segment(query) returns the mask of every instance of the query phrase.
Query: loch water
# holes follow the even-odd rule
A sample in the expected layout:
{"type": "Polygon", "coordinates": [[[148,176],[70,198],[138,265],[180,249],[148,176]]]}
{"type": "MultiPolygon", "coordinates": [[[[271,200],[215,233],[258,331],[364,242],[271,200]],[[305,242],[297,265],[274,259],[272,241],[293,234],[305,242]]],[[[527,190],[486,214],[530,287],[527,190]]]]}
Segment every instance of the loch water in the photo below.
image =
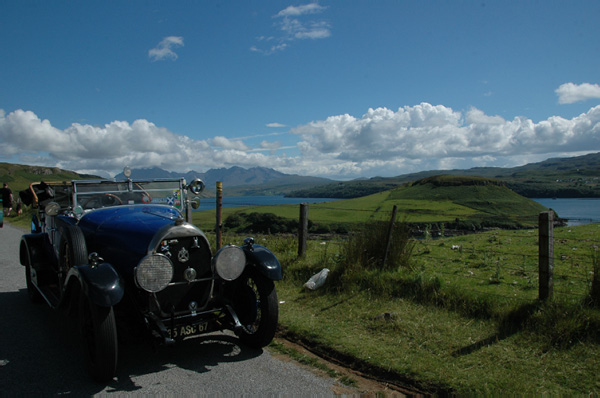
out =
{"type": "Polygon", "coordinates": [[[559,198],[555,199],[551,198],[536,198],[535,201],[550,209],[554,210],[561,218],[568,220],[567,225],[578,225],[594,223],[600,223],[600,198],[559,198]]]}

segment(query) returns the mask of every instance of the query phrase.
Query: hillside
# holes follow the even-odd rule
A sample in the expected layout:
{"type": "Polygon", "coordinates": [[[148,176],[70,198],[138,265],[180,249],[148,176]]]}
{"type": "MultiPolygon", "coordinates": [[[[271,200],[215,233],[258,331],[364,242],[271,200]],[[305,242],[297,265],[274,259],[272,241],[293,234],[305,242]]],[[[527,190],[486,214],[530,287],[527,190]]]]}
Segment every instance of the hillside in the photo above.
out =
{"type": "Polygon", "coordinates": [[[569,197],[600,197],[600,152],[577,157],[567,158],[556,158],[512,168],[480,167],[464,170],[460,169],[448,170],[434,170],[402,175],[390,178],[378,177],[365,180],[332,183],[307,190],[300,190],[289,193],[289,197],[312,197],[353,198],[391,189],[402,184],[441,174],[463,176],[493,178],[503,181],[507,187],[523,196],[531,198],[552,197],[564,198],[569,197]]]}
{"type": "Polygon", "coordinates": [[[67,181],[83,179],[97,179],[101,177],[84,174],[79,174],[74,172],[56,168],[37,166],[33,166],[5,163],[0,163],[0,183],[6,182],[14,193],[27,188],[31,182],[46,181],[67,181]]]}
{"type": "Polygon", "coordinates": [[[518,194],[508,188],[499,180],[480,177],[471,177],[443,175],[422,179],[406,187],[396,189],[391,192],[389,200],[418,200],[447,201],[473,210],[479,213],[476,217],[482,220],[491,221],[497,225],[502,218],[520,223],[525,223],[535,222],[539,213],[546,210],[542,205],[518,194]]]}

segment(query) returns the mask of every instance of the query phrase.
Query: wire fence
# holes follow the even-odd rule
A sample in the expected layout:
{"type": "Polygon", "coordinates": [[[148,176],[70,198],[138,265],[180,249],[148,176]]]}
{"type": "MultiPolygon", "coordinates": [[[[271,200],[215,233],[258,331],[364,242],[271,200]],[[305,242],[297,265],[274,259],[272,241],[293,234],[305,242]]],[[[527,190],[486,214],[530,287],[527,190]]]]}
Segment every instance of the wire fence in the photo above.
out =
{"type": "MultiPolygon", "coordinates": [[[[423,216],[418,223],[411,224],[417,237],[413,253],[413,266],[426,277],[439,278],[443,284],[452,288],[505,300],[528,301],[551,298],[569,301],[583,301],[589,297],[594,279],[600,272],[600,251],[600,223],[598,229],[586,234],[571,231],[569,227],[553,229],[552,224],[548,226],[553,232],[544,246],[552,248],[550,253],[541,253],[540,228],[539,220],[532,216],[529,228],[509,230],[501,229],[454,230],[448,227],[453,221],[440,221],[440,214],[431,209],[432,221],[423,221],[423,216]],[[548,257],[548,272],[541,272],[541,257],[548,257]],[[543,286],[548,286],[547,296],[541,293],[543,286]]],[[[360,208],[352,209],[336,207],[333,202],[310,204],[315,223],[320,222],[314,214],[324,211],[331,214],[350,211],[368,216],[361,218],[383,222],[388,221],[393,213],[393,208],[360,208]]],[[[468,214],[458,211],[452,214],[444,213],[444,220],[463,220],[476,216],[490,219],[494,216],[482,211],[468,214]]],[[[298,243],[299,255],[306,250],[306,237],[301,236],[298,243]]],[[[402,210],[407,217],[399,216],[399,223],[410,223],[411,210],[402,210]]],[[[427,210],[415,209],[420,215],[428,214],[427,210]]]]}
{"type": "MultiPolygon", "coordinates": [[[[571,232],[571,228],[565,227],[554,230],[551,218],[549,235],[545,244],[539,230],[545,226],[539,225],[535,228],[512,230],[490,230],[485,233],[465,236],[446,236],[444,223],[420,224],[421,229],[425,229],[425,237],[417,240],[413,252],[413,265],[426,276],[439,278],[445,285],[479,294],[508,300],[531,301],[550,298],[573,302],[580,302],[589,298],[595,276],[599,278],[600,268],[600,229],[587,235],[571,232]]],[[[392,214],[392,211],[379,209],[375,212],[371,209],[356,209],[352,211],[377,213],[378,216],[392,214]]],[[[333,211],[338,208],[319,205],[318,208],[333,211]]],[[[449,217],[463,217],[465,214],[456,214],[449,217]]]]}
{"type": "MultiPolygon", "coordinates": [[[[433,275],[438,275],[449,284],[454,284],[463,289],[513,300],[537,300],[539,296],[539,259],[537,242],[531,242],[530,253],[517,253],[492,247],[486,250],[473,247],[452,248],[447,245],[438,246],[443,239],[436,239],[417,246],[415,256],[416,264],[426,264],[425,270],[433,275]]],[[[552,276],[553,294],[567,300],[583,300],[588,297],[594,275],[594,264],[598,262],[597,254],[592,247],[587,253],[579,253],[575,265],[557,253],[555,248],[553,272],[552,276]]],[[[576,240],[572,244],[588,246],[588,241],[576,240]]]]}

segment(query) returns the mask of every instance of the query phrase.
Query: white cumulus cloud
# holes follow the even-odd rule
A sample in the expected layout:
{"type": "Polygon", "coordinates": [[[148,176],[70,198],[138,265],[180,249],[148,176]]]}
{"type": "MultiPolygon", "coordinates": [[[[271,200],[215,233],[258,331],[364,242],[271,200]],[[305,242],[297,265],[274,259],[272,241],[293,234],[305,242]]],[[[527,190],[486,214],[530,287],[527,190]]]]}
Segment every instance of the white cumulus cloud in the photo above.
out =
{"type": "Polygon", "coordinates": [[[286,125],[280,123],[274,122],[273,123],[269,123],[265,125],[268,127],[275,128],[286,127],[286,125]]]}
{"type": "Polygon", "coordinates": [[[221,148],[226,149],[232,149],[242,151],[246,151],[250,148],[244,144],[241,140],[232,140],[222,136],[218,136],[213,138],[209,141],[212,146],[221,148]]]}
{"type": "Polygon", "coordinates": [[[312,159],[322,164],[330,163],[355,165],[364,172],[369,170],[370,175],[377,170],[388,171],[387,175],[395,175],[391,170],[410,172],[406,167],[424,169],[452,164],[459,165],[468,163],[481,166],[501,162],[511,163],[511,159],[561,152],[580,153],[600,150],[600,106],[591,109],[586,113],[570,120],[555,116],[538,123],[523,117],[506,120],[499,116],[490,116],[475,108],[463,113],[441,105],[434,106],[425,102],[415,106],[406,106],[395,111],[385,108],[370,109],[360,118],[346,114],[334,116],[294,128],[290,131],[302,138],[298,145],[304,159],[312,159]]]}
{"type": "Polygon", "coordinates": [[[339,179],[377,176],[393,176],[424,170],[488,166],[511,167],[556,156],[573,156],[600,151],[600,104],[571,119],[554,116],[536,123],[524,116],[509,120],[472,108],[466,111],[456,111],[447,106],[423,103],[392,110],[384,107],[368,109],[361,117],[345,114],[332,116],[296,127],[287,132],[261,134],[233,139],[221,136],[199,139],[178,135],[147,120],[113,121],[102,126],[75,123],[64,129],[55,128],[49,120],[40,118],[33,112],[20,109],[7,113],[0,109],[0,161],[59,167],[70,170],[102,175],[119,173],[126,164],[132,167],[161,167],[168,170],[183,171],[192,169],[200,171],[231,166],[273,168],[285,173],[331,177],[339,179]],[[243,141],[253,140],[264,137],[254,148],[243,141]],[[278,137],[277,142],[267,137],[278,137]]]}
{"type": "Polygon", "coordinates": [[[328,8],[317,4],[316,2],[297,6],[289,6],[276,14],[272,17],[278,20],[275,25],[278,29],[277,33],[267,36],[262,35],[256,38],[260,42],[270,43],[269,47],[263,47],[255,45],[250,47],[250,51],[261,53],[265,55],[270,55],[276,52],[282,51],[288,48],[290,43],[296,40],[303,40],[310,39],[314,40],[327,38],[331,36],[331,26],[327,21],[323,20],[315,19],[313,15],[321,13],[328,8]]]}
{"type": "Polygon", "coordinates": [[[168,36],[163,39],[156,47],[149,50],[148,55],[153,61],[157,61],[169,59],[176,60],[179,56],[174,52],[174,48],[184,46],[184,42],[183,37],[175,36],[168,36]]]}
{"type": "Polygon", "coordinates": [[[278,13],[274,17],[295,17],[308,14],[313,14],[318,13],[323,11],[327,8],[316,3],[310,3],[305,5],[295,6],[289,6],[278,13]]]}
{"type": "Polygon", "coordinates": [[[561,104],[569,104],[577,102],[600,98],[600,85],[596,84],[585,83],[578,85],[570,82],[563,84],[557,89],[555,91],[558,96],[558,102],[561,104]]]}

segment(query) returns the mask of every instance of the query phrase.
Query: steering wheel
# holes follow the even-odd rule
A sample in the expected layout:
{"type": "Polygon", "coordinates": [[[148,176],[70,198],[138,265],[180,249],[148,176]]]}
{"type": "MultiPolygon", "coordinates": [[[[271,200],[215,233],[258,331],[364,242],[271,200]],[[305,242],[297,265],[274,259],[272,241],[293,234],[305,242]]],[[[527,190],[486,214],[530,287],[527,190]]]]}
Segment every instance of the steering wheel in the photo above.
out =
{"type": "Polygon", "coordinates": [[[123,204],[122,200],[117,196],[113,194],[110,193],[107,193],[103,194],[95,195],[89,198],[83,205],[84,208],[88,208],[88,204],[94,200],[100,200],[100,203],[103,204],[103,199],[108,198],[106,197],[111,198],[113,202],[117,202],[120,206],[121,205],[123,204]]]}
{"type": "Polygon", "coordinates": [[[152,199],[150,195],[140,184],[136,183],[134,184],[138,187],[142,194],[141,199],[142,203],[147,204],[151,203],[152,199]]]}

